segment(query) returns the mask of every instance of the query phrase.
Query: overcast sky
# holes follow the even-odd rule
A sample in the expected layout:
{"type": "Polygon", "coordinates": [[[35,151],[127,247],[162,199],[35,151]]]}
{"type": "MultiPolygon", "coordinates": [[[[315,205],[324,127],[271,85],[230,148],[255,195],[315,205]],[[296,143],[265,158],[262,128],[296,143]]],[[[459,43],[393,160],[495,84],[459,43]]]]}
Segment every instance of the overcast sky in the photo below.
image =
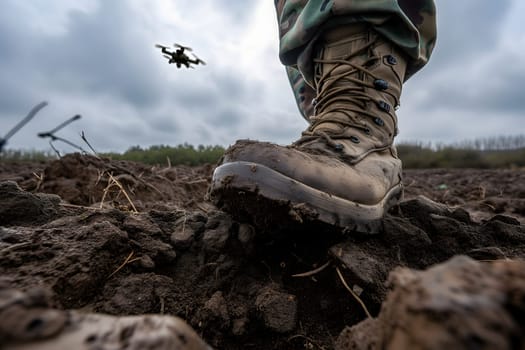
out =
{"type": "MultiPolygon", "coordinates": [[[[57,134],[81,145],[80,132],[84,132],[91,144],[99,151],[124,151],[135,144],[144,147],[161,144],[175,145],[183,143],[226,146],[241,138],[265,140],[286,144],[295,140],[306,126],[296,107],[284,70],[278,59],[278,36],[273,0],[234,1],[228,0],[121,0],[117,1],[75,0],[0,0],[0,137],[4,135],[38,103],[45,100],[50,103],[31,122],[9,140],[8,148],[50,150],[48,142],[35,136],[39,132],[49,130],[76,114],[83,116],[57,134]],[[194,69],[178,69],[165,61],[153,44],[171,45],[175,42],[192,47],[197,55],[209,64],[194,69]]],[[[525,134],[525,27],[522,23],[525,10],[524,0],[438,0],[438,44],[428,66],[405,84],[399,113],[400,131],[397,141],[452,142],[489,136],[525,134]]],[[[61,151],[73,151],[65,145],[56,143],[61,151]]]]}

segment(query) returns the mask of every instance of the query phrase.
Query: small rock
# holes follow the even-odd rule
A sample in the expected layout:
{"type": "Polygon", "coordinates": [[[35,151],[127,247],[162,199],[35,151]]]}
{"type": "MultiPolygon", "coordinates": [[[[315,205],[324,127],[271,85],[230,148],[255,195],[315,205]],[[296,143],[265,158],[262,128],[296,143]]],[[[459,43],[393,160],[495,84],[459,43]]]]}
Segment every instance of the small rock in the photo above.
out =
{"type": "Polygon", "coordinates": [[[237,238],[241,244],[246,254],[250,254],[254,251],[255,245],[255,244],[254,240],[256,235],[255,230],[252,225],[247,224],[243,223],[239,225],[238,233],[237,234],[237,238]]]}
{"type": "Polygon", "coordinates": [[[152,258],[148,255],[144,255],[141,257],[137,259],[133,264],[138,266],[146,270],[153,270],[155,267],[155,263],[152,258]]]}
{"type": "Polygon", "coordinates": [[[256,298],[255,305],[266,327],[278,333],[284,333],[292,331],[296,327],[297,313],[297,299],[295,295],[290,294],[277,291],[267,286],[260,291],[256,298]]]}
{"type": "Polygon", "coordinates": [[[330,253],[343,264],[346,268],[344,272],[351,274],[353,279],[357,279],[357,282],[368,288],[373,287],[380,290],[389,272],[383,261],[382,261],[361,246],[344,242],[335,246],[330,249],[330,253]]]}
{"type": "Polygon", "coordinates": [[[203,238],[203,246],[205,250],[210,251],[217,252],[223,250],[229,237],[229,231],[216,229],[218,230],[209,230],[205,231],[203,238]]]}
{"type": "Polygon", "coordinates": [[[170,241],[175,248],[181,249],[185,249],[191,246],[191,245],[194,240],[194,233],[191,227],[180,226],[171,234],[170,241]]]}
{"type": "Polygon", "coordinates": [[[427,197],[420,195],[413,199],[402,201],[399,205],[402,212],[407,214],[412,213],[412,214],[419,213],[427,215],[431,214],[435,214],[443,216],[449,215],[450,211],[449,207],[444,204],[433,201],[427,197]]]}
{"type": "Polygon", "coordinates": [[[212,213],[206,224],[206,230],[203,236],[203,243],[204,249],[208,251],[217,252],[223,250],[230,236],[230,232],[232,225],[232,220],[230,216],[223,212],[219,211],[212,213]]]}
{"type": "Polygon", "coordinates": [[[170,264],[176,259],[177,255],[172,246],[166,243],[161,242],[156,240],[156,244],[154,246],[153,258],[155,262],[162,265],[165,264],[170,264]],[[156,250],[156,255],[155,253],[156,250]]]}
{"type": "Polygon", "coordinates": [[[151,235],[160,235],[162,232],[159,227],[148,218],[148,216],[139,214],[133,214],[135,215],[130,215],[126,217],[123,223],[123,229],[130,233],[135,233],[140,232],[147,233],[151,235]]]}
{"type": "Polygon", "coordinates": [[[210,216],[206,224],[206,229],[215,229],[221,226],[223,227],[227,227],[229,228],[231,226],[232,222],[231,216],[221,211],[217,211],[210,213],[210,216]]]}
{"type": "Polygon", "coordinates": [[[205,311],[213,318],[218,319],[225,328],[229,327],[230,322],[230,318],[228,310],[227,303],[221,291],[216,291],[212,296],[205,304],[204,307],[205,311]]]}
{"type": "Polygon", "coordinates": [[[455,219],[463,223],[469,224],[473,223],[472,219],[469,212],[462,208],[457,208],[452,212],[451,216],[455,219]]]}
{"type": "Polygon", "coordinates": [[[238,240],[244,245],[250,244],[253,240],[255,236],[255,232],[254,227],[248,224],[243,223],[239,225],[238,236],[238,240]]]}
{"type": "Polygon", "coordinates": [[[506,255],[504,253],[500,248],[496,247],[483,247],[481,248],[473,249],[465,254],[472,258],[478,260],[488,260],[505,259],[506,255]]]}
{"type": "Polygon", "coordinates": [[[249,320],[246,316],[242,318],[236,319],[233,321],[232,332],[234,335],[239,336],[243,335],[246,333],[246,329],[249,322],[249,320]]]}
{"type": "Polygon", "coordinates": [[[513,217],[499,214],[494,216],[488,221],[499,221],[507,224],[512,225],[518,226],[521,225],[520,221],[513,217]]]}

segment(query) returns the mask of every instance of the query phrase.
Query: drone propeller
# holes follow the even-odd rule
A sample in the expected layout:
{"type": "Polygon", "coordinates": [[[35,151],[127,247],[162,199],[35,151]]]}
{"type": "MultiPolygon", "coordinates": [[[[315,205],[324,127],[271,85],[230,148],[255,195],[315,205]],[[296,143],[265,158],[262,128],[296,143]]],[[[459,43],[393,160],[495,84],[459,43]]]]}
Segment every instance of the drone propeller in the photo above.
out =
{"type": "Polygon", "coordinates": [[[185,46],[179,45],[181,44],[174,43],[174,46],[177,47],[190,51],[192,51],[192,48],[185,46]]]}
{"type": "Polygon", "coordinates": [[[159,44],[155,44],[156,49],[157,48],[161,48],[168,49],[168,48],[169,47],[165,46],[159,44]]]}
{"type": "Polygon", "coordinates": [[[167,59],[171,59],[171,56],[167,55],[162,55],[167,59]]]}
{"type": "Polygon", "coordinates": [[[194,54],[192,52],[193,57],[195,58],[197,62],[203,65],[206,65],[206,62],[201,59],[194,54]]]}

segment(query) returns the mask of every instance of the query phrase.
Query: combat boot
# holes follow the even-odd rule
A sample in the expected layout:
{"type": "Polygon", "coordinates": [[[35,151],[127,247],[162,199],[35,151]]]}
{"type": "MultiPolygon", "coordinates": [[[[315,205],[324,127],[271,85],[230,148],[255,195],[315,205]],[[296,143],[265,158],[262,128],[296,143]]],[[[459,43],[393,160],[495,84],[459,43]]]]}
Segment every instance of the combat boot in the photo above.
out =
{"type": "Polygon", "coordinates": [[[210,192],[212,198],[218,206],[259,226],[281,220],[287,216],[299,221],[316,221],[365,233],[378,233],[381,229],[381,220],[387,210],[401,199],[403,191],[401,161],[397,156],[393,141],[397,133],[397,119],[395,111],[398,106],[405,75],[407,59],[400,49],[372,29],[362,24],[330,31],[318,41],[317,57],[314,61],[315,112],[310,121],[310,125],[302,134],[301,138],[290,146],[281,146],[270,143],[241,140],[227,150],[214,171],[210,192]]]}

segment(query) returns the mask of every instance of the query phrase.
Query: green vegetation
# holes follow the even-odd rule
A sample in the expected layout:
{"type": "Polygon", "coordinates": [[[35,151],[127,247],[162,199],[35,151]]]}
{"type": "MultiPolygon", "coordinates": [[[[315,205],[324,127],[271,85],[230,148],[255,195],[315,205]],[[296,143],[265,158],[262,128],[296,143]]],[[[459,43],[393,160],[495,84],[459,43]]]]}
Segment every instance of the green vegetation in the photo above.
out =
{"type": "MultiPolygon", "coordinates": [[[[163,145],[158,145],[143,149],[139,146],[133,146],[123,153],[100,153],[99,156],[109,158],[115,160],[126,160],[144,163],[154,165],[187,165],[191,166],[216,163],[223,154],[225,149],[220,146],[208,146],[200,145],[196,147],[186,143],[175,147],[163,145]]],[[[58,158],[57,154],[52,151],[19,150],[5,149],[0,155],[0,161],[42,161],[56,159],[58,158]]]]}
{"type": "Polygon", "coordinates": [[[456,148],[453,146],[445,146],[438,148],[433,148],[429,146],[423,146],[419,144],[399,144],[397,147],[399,156],[403,162],[403,167],[407,169],[414,168],[500,168],[521,167],[525,167],[525,148],[506,150],[481,150],[465,148],[456,148]]]}
{"type": "MultiPolygon", "coordinates": [[[[434,146],[430,144],[425,145],[421,143],[403,143],[397,145],[399,156],[403,161],[404,168],[498,168],[525,167],[525,135],[489,138],[470,141],[463,141],[459,143],[450,145],[440,145],[434,146]]],[[[224,152],[224,148],[220,146],[208,146],[200,145],[195,147],[186,143],[175,147],[163,145],[150,147],[146,149],[136,146],[132,147],[123,153],[105,153],[99,155],[117,160],[127,160],[156,165],[178,165],[182,164],[191,166],[216,163],[224,152]]],[[[56,154],[52,152],[9,150],[0,153],[0,160],[35,161],[56,159],[56,154]]]]}
{"type": "Polygon", "coordinates": [[[476,139],[471,141],[467,140],[451,145],[440,144],[434,147],[430,144],[426,145],[419,143],[407,143],[397,145],[399,157],[403,160],[403,164],[404,168],[498,168],[521,167],[525,167],[525,135],[518,135],[516,136],[504,136],[476,139]]]}
{"type": "Polygon", "coordinates": [[[197,147],[185,143],[176,147],[167,146],[163,145],[159,146],[152,146],[147,149],[143,149],[139,146],[132,147],[122,154],[113,153],[101,154],[102,156],[117,160],[127,160],[151,164],[178,165],[182,164],[191,166],[217,162],[224,152],[224,148],[220,146],[208,146],[200,145],[197,147]]]}
{"type": "Polygon", "coordinates": [[[44,161],[57,158],[56,153],[51,151],[22,150],[4,149],[0,154],[0,161],[44,161]]]}

